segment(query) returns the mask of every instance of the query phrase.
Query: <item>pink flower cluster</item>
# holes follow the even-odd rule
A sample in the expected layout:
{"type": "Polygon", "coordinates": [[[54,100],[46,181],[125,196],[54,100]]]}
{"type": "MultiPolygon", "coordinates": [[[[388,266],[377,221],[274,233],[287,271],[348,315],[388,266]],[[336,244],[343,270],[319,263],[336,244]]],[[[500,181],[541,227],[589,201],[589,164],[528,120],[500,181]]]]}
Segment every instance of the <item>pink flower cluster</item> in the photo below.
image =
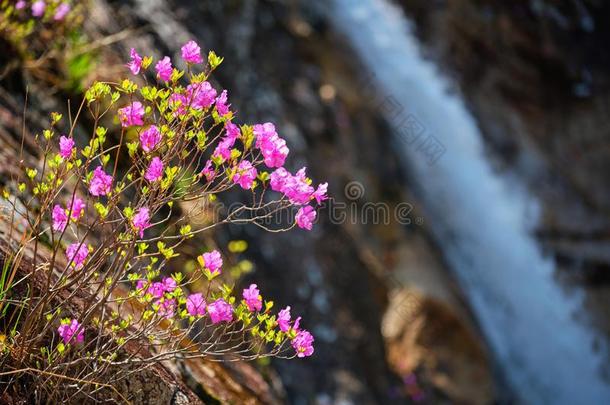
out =
{"type": "MultiPolygon", "coordinates": [[[[187,312],[190,316],[199,317],[204,316],[207,311],[213,324],[223,322],[231,322],[233,319],[233,307],[228,303],[224,299],[220,298],[209,304],[206,303],[201,293],[195,293],[188,296],[185,304],[187,312]]],[[[175,281],[170,278],[166,278],[161,282],[155,282],[150,285],[146,292],[157,298],[154,304],[159,306],[159,315],[166,318],[170,318],[175,314],[175,310],[177,306],[175,299],[163,295],[172,292],[176,287],[175,281]]],[[[137,288],[143,291],[147,284],[141,280],[138,283],[137,288]]]]}
{"type": "Polygon", "coordinates": [[[230,122],[227,122],[225,126],[227,135],[221,139],[218,145],[212,155],[213,158],[219,158],[223,160],[229,160],[231,156],[231,150],[235,143],[239,135],[239,130],[235,131],[236,126],[230,122]]]}
{"type": "Polygon", "coordinates": [[[220,274],[222,265],[223,265],[223,261],[220,252],[216,250],[209,252],[203,253],[202,257],[203,259],[205,268],[209,270],[213,274],[220,274]]]}
{"type": "Polygon", "coordinates": [[[212,167],[213,164],[211,160],[208,160],[205,165],[203,171],[202,169],[201,175],[205,177],[208,182],[213,180],[216,176],[216,172],[215,168],[212,167]]]}
{"type": "Polygon", "coordinates": [[[163,174],[163,170],[164,166],[162,160],[158,157],[154,157],[151,161],[147,170],[145,174],[145,179],[151,182],[155,182],[161,179],[163,174]]]}
{"type": "MultiPolygon", "coordinates": [[[[165,318],[170,318],[181,312],[179,310],[180,301],[172,294],[177,288],[177,282],[172,277],[165,277],[162,281],[150,282],[143,280],[137,282],[136,287],[139,294],[150,294],[154,299],[153,303],[157,308],[158,315],[165,318]]],[[[212,324],[218,324],[222,322],[232,322],[234,318],[234,308],[225,298],[218,298],[208,304],[202,293],[197,292],[188,295],[183,302],[188,315],[197,318],[204,317],[207,313],[212,324]]],[[[292,346],[296,352],[297,357],[306,357],[312,355],[314,351],[313,344],[314,338],[308,331],[300,328],[301,317],[296,318],[292,323],[291,319],[290,306],[280,310],[277,316],[277,324],[282,332],[295,334],[291,341],[292,346]]],[[[242,296],[243,301],[249,312],[260,312],[263,308],[263,299],[256,284],[251,284],[248,288],[243,289],[242,296]]],[[[218,251],[207,253],[206,267],[219,269],[222,264],[218,251]]]]}
{"type": "MultiPolygon", "coordinates": [[[[324,200],[328,199],[327,193],[328,183],[321,183],[315,190],[311,185],[311,181],[306,174],[306,167],[301,168],[294,176],[283,167],[289,151],[285,140],[279,137],[275,127],[272,123],[256,124],[252,130],[256,138],[255,146],[259,149],[267,166],[276,169],[269,177],[271,189],[282,193],[293,204],[301,207],[295,217],[296,225],[303,229],[311,230],[317,214],[313,206],[307,204],[314,200],[320,205],[324,200]]],[[[245,189],[250,189],[258,173],[256,168],[247,160],[242,160],[235,169],[232,181],[245,189]]],[[[230,149],[239,135],[239,130],[234,137],[226,136],[219,144],[212,157],[221,157],[225,160],[229,158],[231,153],[230,149]]],[[[202,174],[209,180],[214,177],[215,173],[211,171],[211,163],[207,162],[202,174]]],[[[227,134],[232,127],[238,128],[228,121],[226,125],[227,134]]]]}
{"type": "Polygon", "coordinates": [[[141,207],[138,211],[132,218],[132,225],[137,232],[142,239],[144,235],[144,230],[151,226],[150,221],[150,213],[148,207],[141,207]]]}
{"type": "Polygon", "coordinates": [[[140,126],[144,124],[143,118],[145,113],[145,110],[142,104],[138,101],[134,101],[134,102],[127,106],[118,110],[119,117],[122,127],[140,126]]]}
{"type": "Polygon", "coordinates": [[[60,138],[59,147],[60,145],[60,156],[64,159],[68,159],[72,157],[75,150],[75,143],[73,139],[62,135],[60,138]]]}
{"type": "Polygon", "coordinates": [[[142,148],[145,152],[149,152],[153,151],[162,139],[162,135],[160,131],[157,126],[153,125],[141,132],[139,139],[140,139],[140,144],[142,148]]]}
{"type": "Polygon", "coordinates": [[[240,185],[242,188],[247,190],[252,188],[254,180],[256,179],[257,174],[257,170],[250,162],[246,160],[242,160],[237,167],[236,172],[233,177],[233,182],[240,185]]]}
{"type": "Polygon", "coordinates": [[[291,344],[297,353],[297,357],[301,358],[311,356],[314,352],[313,342],[315,340],[311,333],[306,330],[302,330],[297,333],[296,337],[292,340],[291,344]]]}
{"type": "Polygon", "coordinates": [[[93,176],[91,180],[89,185],[89,189],[90,193],[94,196],[100,196],[107,195],[111,190],[113,182],[112,176],[105,173],[101,166],[99,166],[93,171],[93,176]]]}
{"type": "Polygon", "coordinates": [[[313,222],[315,221],[317,214],[315,210],[312,206],[308,205],[300,208],[295,216],[295,221],[298,226],[303,229],[311,230],[313,226],[313,222]]]}
{"type": "Polygon", "coordinates": [[[223,299],[221,297],[212,303],[207,305],[207,311],[213,324],[216,324],[224,321],[231,322],[233,318],[233,307],[223,299]]]}
{"type": "MultiPolygon", "coordinates": [[[[306,168],[304,167],[297,172],[294,176],[283,168],[276,169],[270,176],[270,185],[273,191],[281,192],[288,198],[290,202],[296,205],[303,205],[308,203],[313,200],[320,204],[327,199],[327,191],[328,183],[321,183],[316,190],[310,185],[310,181],[306,175],[306,168]]],[[[317,214],[312,206],[308,205],[300,208],[295,217],[296,224],[302,229],[311,230],[317,214]]]]}
{"type": "MultiPolygon", "coordinates": [[[[47,3],[43,0],[37,0],[32,3],[31,8],[32,16],[39,18],[43,17],[47,8],[47,3]]],[[[52,18],[56,21],[60,21],[64,19],[66,15],[70,12],[71,8],[70,4],[67,2],[63,2],[58,5],[52,18]]],[[[27,4],[25,0],[20,0],[15,3],[15,8],[18,10],[24,9],[27,4]]]]}
{"type": "Polygon", "coordinates": [[[213,324],[217,324],[221,322],[231,322],[233,319],[233,307],[228,303],[224,299],[220,298],[211,303],[206,305],[206,303],[201,293],[195,293],[189,295],[186,301],[186,307],[187,311],[190,316],[204,316],[207,311],[213,324]]]}
{"type": "Polygon", "coordinates": [[[198,110],[202,110],[211,107],[215,101],[217,93],[210,83],[206,81],[199,83],[193,83],[187,86],[186,91],[187,104],[193,108],[198,110]]]}
{"type": "Polygon", "coordinates": [[[69,245],[66,250],[66,257],[71,266],[77,269],[82,268],[87,257],[89,253],[88,246],[84,243],[76,242],[69,245]]]}
{"type": "Polygon", "coordinates": [[[262,297],[258,288],[256,284],[251,284],[248,289],[244,289],[242,294],[244,301],[250,312],[260,311],[262,308],[262,297]]]}
{"type": "MultiPolygon", "coordinates": [[[[291,343],[297,354],[299,358],[311,356],[313,354],[314,350],[313,346],[314,338],[308,330],[301,330],[300,325],[301,317],[299,317],[293,322],[292,329],[296,332],[296,336],[291,343]]],[[[289,306],[279,312],[277,321],[281,331],[288,332],[291,328],[290,323],[291,317],[290,310],[290,306],[289,306]]]]}
{"type": "Polygon", "coordinates": [[[186,43],[181,49],[182,57],[184,61],[190,64],[198,64],[203,62],[201,55],[201,49],[195,41],[191,40],[186,43]]]}
{"type": "Polygon", "coordinates": [[[171,318],[175,315],[175,311],[177,306],[175,299],[161,299],[154,302],[158,307],[158,314],[162,317],[167,319],[171,318]]]}
{"type": "Polygon", "coordinates": [[[127,66],[131,72],[135,75],[139,74],[142,64],[143,59],[142,58],[136,51],[134,48],[131,48],[130,53],[131,60],[130,61],[127,65],[127,66]]]}
{"type": "Polygon", "coordinates": [[[57,328],[59,336],[63,339],[64,344],[73,343],[75,342],[71,341],[74,339],[76,343],[82,343],[84,340],[84,329],[76,319],[73,319],[68,322],[64,322],[57,328]]]}
{"type": "Polygon", "coordinates": [[[64,209],[61,205],[57,204],[54,207],[52,213],[52,221],[53,219],[52,229],[57,232],[63,232],[67,225],[69,220],[68,214],[72,220],[77,221],[81,216],[84,212],[85,204],[80,198],[75,198],[72,203],[70,210],[64,209]]]}
{"type": "Polygon", "coordinates": [[[70,12],[71,8],[70,4],[63,2],[56,9],[54,16],[54,20],[56,21],[60,21],[64,19],[66,15],[70,12]]]}
{"type": "Polygon", "coordinates": [[[165,277],[162,281],[149,283],[143,280],[138,280],[136,287],[140,292],[150,294],[155,298],[154,305],[158,306],[158,313],[160,316],[168,319],[174,316],[177,305],[176,300],[170,296],[165,296],[166,293],[172,293],[177,287],[176,281],[170,277],[165,277]]]}
{"type": "MultiPolygon", "coordinates": [[[[154,298],[162,298],[166,292],[169,293],[173,292],[177,287],[176,281],[170,277],[165,277],[162,281],[156,282],[151,283],[146,290],[146,293],[150,293],[154,298]]],[[[136,287],[139,290],[145,291],[143,290],[147,287],[147,282],[143,280],[139,280],[136,287]]]]}
{"type": "Polygon", "coordinates": [[[159,60],[155,66],[155,69],[157,73],[157,77],[161,80],[166,82],[170,81],[173,69],[170,58],[166,55],[163,59],[159,60]]]}
{"type": "Polygon", "coordinates": [[[286,141],[278,136],[275,127],[272,123],[256,124],[253,131],[256,138],[256,147],[259,148],[264,158],[265,163],[268,167],[273,168],[282,167],[289,152],[286,141]]]}
{"type": "Polygon", "coordinates": [[[206,305],[205,301],[201,293],[195,293],[189,295],[186,301],[186,308],[189,315],[194,316],[201,316],[205,315],[206,305]]]}
{"type": "Polygon", "coordinates": [[[230,111],[230,104],[228,104],[228,95],[227,90],[223,90],[220,95],[216,98],[215,103],[216,109],[219,114],[219,115],[224,116],[228,115],[230,111]]]}
{"type": "Polygon", "coordinates": [[[38,0],[33,3],[31,7],[32,15],[36,17],[41,17],[43,16],[46,9],[46,3],[42,0],[38,0]]]}

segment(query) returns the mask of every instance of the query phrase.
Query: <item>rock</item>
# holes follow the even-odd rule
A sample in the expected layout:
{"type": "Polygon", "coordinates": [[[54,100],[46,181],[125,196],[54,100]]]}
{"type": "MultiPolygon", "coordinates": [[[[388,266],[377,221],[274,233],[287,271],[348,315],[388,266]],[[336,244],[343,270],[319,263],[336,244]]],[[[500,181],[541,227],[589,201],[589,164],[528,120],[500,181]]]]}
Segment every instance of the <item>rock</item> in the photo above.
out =
{"type": "Polygon", "coordinates": [[[488,404],[494,401],[494,385],[487,355],[478,338],[455,313],[452,307],[436,299],[425,296],[413,289],[405,288],[393,294],[383,321],[383,331],[388,347],[388,357],[393,369],[405,380],[407,394],[413,399],[424,399],[435,403],[443,399],[453,403],[488,404]]]}
{"type": "MultiPolygon", "coordinates": [[[[430,287],[421,298],[425,303],[412,321],[419,326],[435,325],[437,316],[470,340],[463,346],[441,343],[435,334],[420,335],[419,347],[427,347],[433,358],[452,364],[446,353],[450,346],[459,358],[476,358],[476,370],[485,373],[485,356],[476,354],[483,344],[469,326],[468,313],[449,277],[441,276],[446,270],[442,261],[435,262],[436,276],[424,282],[417,275],[404,270],[405,261],[396,258],[405,244],[412,247],[413,262],[426,261],[438,253],[424,226],[333,218],[329,216],[322,218],[312,233],[268,234],[252,228],[229,227],[212,235],[221,245],[232,239],[247,239],[251,246],[247,257],[256,263],[255,272],[243,280],[244,285],[255,279],[266,296],[274,297],[276,307],[292,306],[292,312],[303,316],[305,326],[316,336],[316,355],[301,361],[274,360],[269,367],[212,363],[198,360],[178,361],[165,365],[174,379],[182,378],[191,390],[170,384],[157,398],[178,403],[195,392],[204,403],[278,403],[285,398],[291,402],[404,403],[409,385],[400,379],[403,371],[395,361],[405,347],[388,342],[382,335],[382,320],[397,304],[388,294],[408,283],[430,287]],[[404,272],[398,283],[390,277],[392,267],[404,272]],[[436,294],[439,290],[446,301],[437,311],[436,294]]],[[[408,201],[415,205],[413,221],[417,213],[417,201],[408,193],[381,111],[361,94],[358,67],[340,39],[329,32],[310,1],[235,1],[225,2],[125,0],[120,2],[99,0],[94,2],[84,30],[93,37],[123,38],[98,53],[100,69],[86,79],[116,79],[132,46],[148,56],[176,55],[182,42],[195,37],[206,49],[214,49],[226,59],[214,78],[216,87],[227,88],[240,122],[274,121],[291,148],[291,170],[307,164],[314,179],[329,179],[330,193],[348,214],[362,215],[366,203],[386,203],[389,208],[408,201]],[[345,194],[345,187],[355,180],[365,188],[361,199],[345,194]]],[[[430,398],[462,398],[473,386],[469,369],[444,374],[433,368],[419,374],[430,398]]],[[[19,134],[19,108],[23,103],[23,87],[11,92],[10,120],[0,120],[0,132],[19,134]]],[[[30,104],[34,110],[51,105],[60,111],[64,103],[62,94],[46,97],[42,90],[43,103],[34,98],[30,104]]],[[[414,324],[397,321],[398,335],[410,333],[414,324]]],[[[153,399],[145,393],[157,388],[153,386],[138,397],[139,402],[153,399]]],[[[196,252],[201,238],[185,249],[196,252]]],[[[489,397],[487,388],[475,398],[489,397]]],[[[410,363],[419,370],[420,363],[410,363]]]]}

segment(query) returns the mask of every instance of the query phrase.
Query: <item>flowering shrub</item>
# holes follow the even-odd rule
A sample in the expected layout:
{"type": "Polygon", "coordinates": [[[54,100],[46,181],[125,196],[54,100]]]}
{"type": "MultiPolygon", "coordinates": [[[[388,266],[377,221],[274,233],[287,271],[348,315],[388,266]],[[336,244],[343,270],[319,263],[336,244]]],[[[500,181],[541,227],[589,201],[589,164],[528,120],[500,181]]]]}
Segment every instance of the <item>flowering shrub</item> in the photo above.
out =
{"type": "Polygon", "coordinates": [[[87,0],[0,0],[0,37],[10,45],[4,48],[8,62],[2,71],[5,78],[16,69],[26,69],[31,76],[55,89],[61,88],[70,91],[82,91],[84,81],[95,64],[95,52],[87,48],[90,44],[81,30],[85,17],[87,0]]]}
{"type": "Polygon", "coordinates": [[[58,138],[63,120],[60,114],[52,113],[51,126],[38,137],[42,163],[37,167],[24,167],[25,180],[17,186],[25,203],[21,209],[5,190],[5,198],[13,202],[13,210],[29,224],[22,245],[48,244],[52,253],[44,262],[34,253],[34,268],[44,273],[44,288],[23,300],[23,316],[12,343],[23,351],[2,358],[0,365],[9,366],[15,374],[21,370],[63,383],[59,375],[68,377],[75,394],[93,395],[107,384],[127,377],[135,366],[145,366],[177,356],[184,358],[203,357],[227,361],[272,356],[289,358],[312,356],[314,337],[301,326],[301,317],[292,320],[290,306],[274,314],[272,301],[264,299],[255,283],[237,294],[224,280],[222,254],[216,250],[203,248],[194,271],[166,274],[182,243],[220,224],[248,222],[269,230],[263,220],[281,211],[299,208],[293,220],[272,230],[281,231],[296,227],[312,230],[317,206],[327,199],[327,183],[314,186],[304,167],[293,174],[283,167],[289,153],[286,141],[280,137],[272,123],[237,126],[226,90],[219,92],[208,82],[210,74],[223,60],[210,51],[205,66],[199,46],[191,40],[181,49],[185,70],[176,69],[168,56],[155,62],[133,49],[126,67],[144,86],[127,79],[114,83],[95,82],[87,91],[81,108],[58,138]],[[208,211],[218,195],[233,189],[249,194],[248,201],[201,225],[190,220],[208,211]],[[83,146],[74,129],[81,114],[90,114],[94,132],[83,146]],[[115,133],[119,143],[109,143],[108,134],[115,133]],[[82,306],[69,304],[76,297],[81,297],[82,306]],[[128,347],[139,347],[136,353],[128,347]]]}
{"type": "Polygon", "coordinates": [[[2,0],[0,3],[0,15],[3,17],[0,20],[0,32],[7,32],[14,41],[22,40],[30,35],[47,27],[52,26],[56,27],[71,22],[71,16],[74,6],[72,0],[2,0]]]}

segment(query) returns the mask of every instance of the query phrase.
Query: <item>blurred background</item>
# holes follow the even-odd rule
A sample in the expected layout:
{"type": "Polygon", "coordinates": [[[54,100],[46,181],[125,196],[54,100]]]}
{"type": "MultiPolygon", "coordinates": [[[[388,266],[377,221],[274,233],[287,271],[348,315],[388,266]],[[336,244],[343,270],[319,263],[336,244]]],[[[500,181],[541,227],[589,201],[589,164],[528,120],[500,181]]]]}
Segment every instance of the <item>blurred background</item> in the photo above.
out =
{"type": "MultiPolygon", "coordinates": [[[[240,257],[254,263],[240,283],[256,281],[266,296],[274,297],[278,307],[290,305],[316,337],[315,355],[305,360],[208,367],[183,361],[171,366],[206,403],[365,404],[436,403],[490,404],[495,403],[601,404],[610,401],[608,338],[610,334],[610,167],[610,58],[609,3],[599,0],[186,0],[97,0],[89,2],[83,31],[99,44],[69,61],[69,86],[43,80],[33,66],[20,66],[1,76],[0,133],[6,144],[19,133],[25,89],[29,89],[30,120],[55,109],[93,80],[120,78],[130,47],[153,57],[177,56],[181,45],[191,38],[226,59],[212,80],[217,88],[226,88],[239,122],[274,122],[291,149],[290,170],[306,165],[314,179],[328,181],[331,197],[312,232],[266,233],[255,227],[228,227],[212,235],[219,245],[241,238],[250,246],[240,257]]],[[[14,63],[9,50],[0,59],[3,66],[14,63]]]]}

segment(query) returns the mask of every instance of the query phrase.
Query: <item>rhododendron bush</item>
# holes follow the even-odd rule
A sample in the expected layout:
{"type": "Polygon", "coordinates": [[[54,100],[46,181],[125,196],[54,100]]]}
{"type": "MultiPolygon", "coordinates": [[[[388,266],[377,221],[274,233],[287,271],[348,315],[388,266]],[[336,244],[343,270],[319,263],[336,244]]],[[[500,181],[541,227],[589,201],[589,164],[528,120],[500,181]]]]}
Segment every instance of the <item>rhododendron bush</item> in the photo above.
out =
{"type": "Polygon", "coordinates": [[[132,76],[118,82],[96,82],[88,89],[77,113],[66,118],[53,112],[50,127],[37,136],[41,159],[37,166],[24,167],[24,180],[17,185],[21,205],[5,190],[5,198],[13,204],[14,218],[22,217],[27,225],[20,252],[46,243],[52,252],[46,260],[34,254],[34,270],[44,275],[44,289],[24,299],[17,332],[11,337],[15,350],[5,352],[0,363],[12,370],[35,369],[32,375],[73,385],[72,395],[93,393],[108,388],[105,384],[125,378],[136,368],[178,356],[182,358],[199,357],[222,361],[252,359],[269,356],[290,358],[312,356],[314,339],[298,316],[293,318],[289,307],[278,311],[255,284],[236,292],[223,271],[223,254],[212,247],[201,247],[194,271],[176,271],[172,264],[182,243],[221,224],[248,223],[277,232],[295,227],[311,230],[320,204],[327,198],[327,184],[314,184],[303,168],[294,172],[284,168],[290,150],[272,123],[240,125],[230,104],[227,91],[215,89],[208,79],[223,59],[210,52],[206,63],[196,42],[190,41],[182,47],[182,61],[173,61],[167,56],[156,61],[132,49],[125,70],[132,76]],[[76,124],[86,116],[93,128],[91,136],[81,135],[76,124]],[[218,210],[218,197],[230,191],[231,209],[218,210]],[[290,221],[268,221],[280,212],[290,213],[290,221]],[[79,296],[80,305],[70,302],[79,296]],[[236,204],[236,197],[246,202],[236,204]]]}
{"type": "MultiPolygon", "coordinates": [[[[71,0],[0,0],[0,32],[6,33],[10,39],[16,42],[20,41],[33,34],[39,34],[41,30],[52,27],[56,30],[60,28],[73,25],[81,17],[73,10],[83,1],[71,0]]],[[[55,39],[60,39],[56,31],[54,35],[55,39]]]]}

